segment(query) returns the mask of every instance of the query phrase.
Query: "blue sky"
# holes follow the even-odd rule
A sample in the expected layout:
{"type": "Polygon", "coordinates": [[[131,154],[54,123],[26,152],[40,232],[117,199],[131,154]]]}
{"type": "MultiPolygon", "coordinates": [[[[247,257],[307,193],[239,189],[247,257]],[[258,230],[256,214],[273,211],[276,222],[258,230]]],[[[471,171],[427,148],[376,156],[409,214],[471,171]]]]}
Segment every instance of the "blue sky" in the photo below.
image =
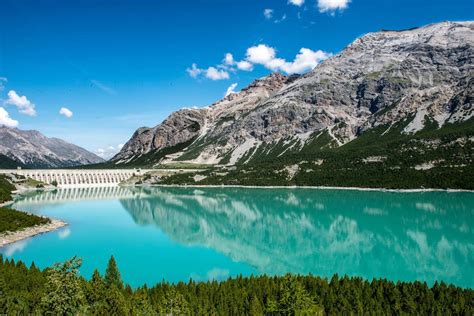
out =
{"type": "Polygon", "coordinates": [[[0,123],[24,129],[36,129],[47,135],[61,138],[96,152],[99,148],[110,154],[117,150],[118,145],[126,142],[138,127],[158,125],[170,112],[183,107],[206,106],[223,97],[229,87],[236,83],[236,92],[257,78],[273,71],[285,73],[304,72],[329,55],[337,53],[356,38],[366,33],[383,29],[402,29],[447,20],[472,20],[474,16],[474,0],[377,0],[202,0],[198,1],[174,0],[90,0],[74,1],[56,0],[0,0],[0,123]],[[228,53],[232,54],[232,59],[223,60],[228,53]]]}

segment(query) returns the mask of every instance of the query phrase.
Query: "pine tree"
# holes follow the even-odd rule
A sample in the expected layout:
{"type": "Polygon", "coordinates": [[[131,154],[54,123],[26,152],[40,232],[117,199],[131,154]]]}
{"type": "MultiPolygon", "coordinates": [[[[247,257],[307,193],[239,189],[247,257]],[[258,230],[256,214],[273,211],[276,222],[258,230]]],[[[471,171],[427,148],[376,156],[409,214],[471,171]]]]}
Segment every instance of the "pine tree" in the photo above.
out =
{"type": "Polygon", "coordinates": [[[85,297],[81,285],[81,281],[78,275],[78,270],[82,262],[79,258],[74,257],[69,260],[61,264],[55,264],[53,268],[48,271],[46,287],[46,295],[42,298],[41,303],[43,310],[50,313],[63,315],[68,314],[76,314],[85,306],[85,297]]]}
{"type": "Polygon", "coordinates": [[[154,310],[150,302],[150,301],[147,288],[142,289],[138,289],[133,295],[132,304],[132,314],[135,315],[152,315],[157,314],[154,310]]]}
{"type": "Polygon", "coordinates": [[[129,315],[130,308],[126,299],[120,290],[113,284],[106,290],[105,303],[105,313],[99,313],[105,315],[119,315],[117,316],[125,315],[129,315]]]}
{"type": "Polygon", "coordinates": [[[278,305],[276,301],[272,299],[269,299],[266,306],[266,314],[273,315],[277,315],[278,313],[278,305]]]}
{"type": "Polygon", "coordinates": [[[87,300],[88,300],[90,307],[90,312],[93,314],[104,314],[105,306],[105,301],[106,289],[104,281],[97,269],[95,269],[93,273],[92,277],[88,284],[87,300]]]}
{"type": "Polygon", "coordinates": [[[254,294],[251,299],[250,302],[250,306],[249,315],[254,316],[258,316],[263,315],[263,309],[261,304],[259,300],[255,294],[254,294]]]}
{"type": "Polygon", "coordinates": [[[6,283],[4,279],[3,275],[0,275],[0,314],[6,314],[7,293],[7,290],[6,283]]]}
{"type": "Polygon", "coordinates": [[[123,284],[120,273],[115,260],[114,256],[111,256],[108,263],[105,276],[105,283],[107,287],[114,285],[118,288],[116,289],[121,289],[123,288],[123,284]]]}
{"type": "Polygon", "coordinates": [[[171,286],[167,291],[165,295],[165,303],[162,307],[162,313],[168,315],[185,315],[189,314],[189,309],[188,302],[186,301],[181,293],[177,292],[175,286],[171,286]]]}
{"type": "Polygon", "coordinates": [[[280,298],[278,302],[278,311],[286,315],[312,315],[317,314],[323,310],[315,305],[312,299],[309,294],[296,277],[288,273],[284,278],[280,290],[280,298]]]}

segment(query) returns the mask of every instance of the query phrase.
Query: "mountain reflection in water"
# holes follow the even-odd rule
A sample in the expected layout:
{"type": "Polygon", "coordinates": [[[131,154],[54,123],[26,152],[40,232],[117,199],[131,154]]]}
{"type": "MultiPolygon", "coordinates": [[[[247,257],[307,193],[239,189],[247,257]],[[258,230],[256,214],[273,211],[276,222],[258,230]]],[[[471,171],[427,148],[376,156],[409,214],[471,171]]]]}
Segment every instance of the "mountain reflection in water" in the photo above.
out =
{"type": "Polygon", "coordinates": [[[202,279],[231,275],[255,273],[260,274],[310,273],[328,277],[336,273],[368,278],[381,277],[393,280],[421,280],[432,284],[436,279],[467,287],[474,287],[474,231],[472,226],[474,211],[474,194],[466,192],[440,192],[404,193],[348,190],[227,188],[124,188],[65,189],[22,196],[14,204],[15,208],[66,219],[71,225],[55,237],[51,233],[22,243],[14,244],[0,251],[6,255],[47,265],[74,254],[84,258],[86,275],[96,267],[104,266],[111,253],[119,257],[124,276],[136,284],[164,279],[185,281],[190,277],[202,279]],[[47,255],[38,248],[51,249],[53,255],[47,255]]]}
{"type": "Polygon", "coordinates": [[[471,268],[474,262],[473,231],[471,225],[474,207],[471,192],[462,198],[464,193],[427,192],[423,193],[397,193],[356,191],[297,189],[188,188],[144,188],[135,190],[140,198],[124,199],[120,202],[138,224],[144,225],[155,224],[174,240],[187,245],[205,245],[225,254],[235,260],[252,264],[261,274],[308,273],[329,276],[336,272],[367,277],[385,277],[390,279],[423,280],[431,283],[437,280],[449,280],[472,286],[474,275],[471,268]]]}

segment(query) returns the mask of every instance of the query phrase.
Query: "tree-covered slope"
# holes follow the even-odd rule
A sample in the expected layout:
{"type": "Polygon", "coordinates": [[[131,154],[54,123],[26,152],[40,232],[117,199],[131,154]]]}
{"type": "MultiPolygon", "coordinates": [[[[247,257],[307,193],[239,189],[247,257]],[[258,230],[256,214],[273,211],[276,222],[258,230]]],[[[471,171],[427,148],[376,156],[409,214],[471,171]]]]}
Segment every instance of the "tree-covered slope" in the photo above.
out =
{"type": "Polygon", "coordinates": [[[399,133],[406,127],[408,120],[389,126],[380,126],[362,133],[360,137],[340,147],[334,146],[334,140],[324,133],[309,139],[303,148],[294,148],[290,142],[270,147],[271,155],[260,154],[266,150],[264,146],[262,151],[254,151],[246,164],[239,164],[234,168],[224,167],[216,168],[205,172],[198,178],[193,175],[178,175],[163,179],[162,184],[217,184],[250,185],[291,185],[336,186],[392,188],[429,188],[474,189],[474,167],[473,162],[474,118],[460,124],[447,124],[439,129],[435,122],[428,125],[422,130],[413,134],[399,133]]]}

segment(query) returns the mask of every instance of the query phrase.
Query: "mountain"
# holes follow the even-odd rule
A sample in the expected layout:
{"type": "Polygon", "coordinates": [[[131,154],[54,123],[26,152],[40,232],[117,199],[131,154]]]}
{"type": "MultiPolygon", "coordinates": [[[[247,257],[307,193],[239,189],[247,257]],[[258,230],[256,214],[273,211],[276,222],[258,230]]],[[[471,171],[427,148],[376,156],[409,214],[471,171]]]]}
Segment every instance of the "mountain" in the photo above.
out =
{"type": "Polygon", "coordinates": [[[25,131],[14,128],[0,126],[0,166],[3,168],[11,168],[16,161],[16,166],[34,168],[49,168],[70,167],[103,162],[103,159],[88,151],[82,148],[57,138],[49,138],[37,131],[31,130],[25,131]]]}
{"type": "Polygon", "coordinates": [[[0,169],[15,169],[19,167],[23,168],[25,167],[27,167],[18,161],[10,158],[4,155],[0,154],[0,169]]]}
{"type": "Polygon", "coordinates": [[[139,128],[112,161],[115,166],[153,166],[176,162],[238,167],[236,172],[225,171],[219,176],[210,174],[200,183],[251,184],[285,184],[391,186],[465,187],[465,181],[473,176],[474,106],[474,22],[445,22],[408,30],[370,33],[357,39],[340,53],[326,60],[305,75],[288,77],[277,73],[259,79],[238,93],[230,95],[206,108],[181,110],[173,113],[162,123],[153,128],[139,128]]]}
{"type": "Polygon", "coordinates": [[[164,122],[153,128],[140,128],[112,160],[117,164],[142,163],[152,165],[160,162],[181,161],[211,164],[230,164],[249,163],[258,151],[265,156],[274,156],[278,147],[280,156],[290,152],[299,151],[318,139],[329,138],[325,145],[332,147],[343,146],[376,127],[386,126],[385,133],[401,121],[407,121],[400,133],[407,135],[417,133],[433,123],[438,127],[468,121],[474,114],[473,102],[474,90],[474,22],[445,22],[403,31],[383,31],[368,34],[356,40],[339,54],[326,60],[312,71],[300,77],[288,77],[275,73],[257,80],[239,93],[232,94],[204,109],[185,109],[172,113],[164,122]]]}

